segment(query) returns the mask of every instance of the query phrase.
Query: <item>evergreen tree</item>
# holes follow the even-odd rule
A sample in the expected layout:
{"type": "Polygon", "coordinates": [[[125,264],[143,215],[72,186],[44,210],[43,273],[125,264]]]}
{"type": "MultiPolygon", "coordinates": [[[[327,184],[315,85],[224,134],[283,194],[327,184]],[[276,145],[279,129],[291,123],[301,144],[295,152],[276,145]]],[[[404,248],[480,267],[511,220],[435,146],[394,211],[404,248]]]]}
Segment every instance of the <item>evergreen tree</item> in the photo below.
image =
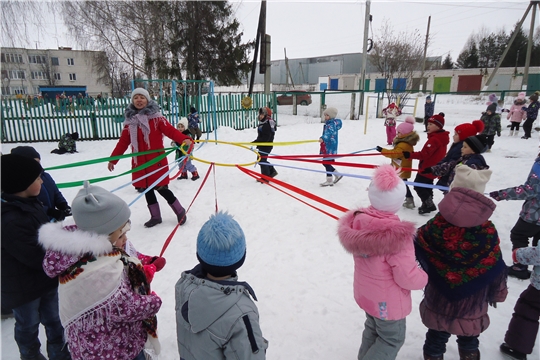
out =
{"type": "Polygon", "coordinates": [[[454,62],[453,62],[451,57],[448,53],[444,60],[441,67],[443,69],[453,69],[454,67],[454,62]]]}
{"type": "Polygon", "coordinates": [[[467,46],[460,54],[456,62],[456,66],[459,68],[478,68],[479,62],[478,50],[474,41],[469,41],[467,46]]]}

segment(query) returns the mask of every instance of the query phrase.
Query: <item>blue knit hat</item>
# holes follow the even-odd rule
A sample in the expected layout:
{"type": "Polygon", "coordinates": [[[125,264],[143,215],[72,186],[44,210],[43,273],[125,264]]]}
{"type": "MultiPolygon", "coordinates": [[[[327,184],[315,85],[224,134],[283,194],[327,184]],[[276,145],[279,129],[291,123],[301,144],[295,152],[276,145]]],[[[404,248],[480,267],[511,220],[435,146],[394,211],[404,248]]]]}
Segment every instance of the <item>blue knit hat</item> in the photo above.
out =
{"type": "Polygon", "coordinates": [[[226,212],[220,212],[211,216],[209,220],[203,225],[199,232],[197,239],[197,257],[202,266],[203,270],[212,275],[218,277],[229,275],[233,275],[236,270],[241,267],[245,259],[246,251],[246,245],[244,232],[238,223],[226,212]]]}

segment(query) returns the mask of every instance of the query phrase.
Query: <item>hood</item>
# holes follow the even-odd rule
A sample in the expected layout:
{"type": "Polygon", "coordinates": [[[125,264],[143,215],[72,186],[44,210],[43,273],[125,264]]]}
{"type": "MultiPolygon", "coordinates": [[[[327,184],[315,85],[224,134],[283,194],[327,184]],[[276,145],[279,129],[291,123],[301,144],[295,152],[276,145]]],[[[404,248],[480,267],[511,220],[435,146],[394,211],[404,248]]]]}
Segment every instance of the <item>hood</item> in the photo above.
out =
{"type": "Polygon", "coordinates": [[[443,146],[447,146],[450,140],[449,132],[441,129],[435,132],[427,134],[428,139],[431,140],[436,139],[436,140],[440,141],[443,146]]]}
{"type": "Polygon", "coordinates": [[[400,220],[398,216],[394,214],[379,211],[371,207],[354,211],[349,211],[338,221],[338,233],[339,239],[346,251],[354,255],[381,256],[399,253],[407,243],[412,240],[416,232],[416,227],[414,223],[400,220]]]}
{"type": "Polygon", "coordinates": [[[454,187],[443,199],[438,205],[440,214],[450,223],[456,226],[465,228],[478,226],[489,220],[496,207],[495,203],[490,199],[480,193],[470,189],[459,187],[454,187]]]}
{"type": "Polygon", "coordinates": [[[342,121],[343,120],[334,118],[326,121],[326,124],[329,124],[330,122],[334,122],[334,124],[337,130],[340,130],[342,127],[342,121]]]}
{"type": "Polygon", "coordinates": [[[420,137],[416,131],[412,131],[412,132],[401,137],[397,137],[397,136],[394,138],[393,143],[394,146],[401,142],[404,142],[410,144],[411,146],[415,146],[420,141],[420,137]]]}

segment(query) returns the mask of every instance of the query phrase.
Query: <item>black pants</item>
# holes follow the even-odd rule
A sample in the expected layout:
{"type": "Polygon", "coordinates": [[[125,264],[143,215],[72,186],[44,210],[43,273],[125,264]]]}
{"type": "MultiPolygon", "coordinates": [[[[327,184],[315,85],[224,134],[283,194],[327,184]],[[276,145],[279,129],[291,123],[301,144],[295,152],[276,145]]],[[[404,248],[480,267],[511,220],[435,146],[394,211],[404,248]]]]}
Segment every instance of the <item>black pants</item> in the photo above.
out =
{"type": "MultiPolygon", "coordinates": [[[[327,176],[332,176],[332,174],[335,170],[335,168],[330,164],[323,164],[327,173],[327,176]]],[[[323,157],[323,161],[326,162],[335,162],[335,160],[333,159],[324,159],[323,157]]]]}
{"type": "Polygon", "coordinates": [[[519,131],[520,127],[520,123],[518,122],[511,122],[511,126],[510,129],[511,131],[515,130],[519,131]]]}
{"type": "Polygon", "coordinates": [[[518,218],[517,222],[511,230],[510,235],[510,239],[512,243],[512,250],[529,246],[529,237],[534,237],[532,242],[533,246],[537,246],[540,238],[540,226],[535,223],[531,223],[527,222],[520,218],[518,218]]]}
{"type": "Polygon", "coordinates": [[[167,185],[163,186],[160,186],[150,189],[145,195],[146,200],[148,205],[152,205],[158,202],[155,193],[154,189],[155,190],[164,198],[165,198],[168,204],[172,204],[173,203],[177,200],[175,196],[172,192],[168,187],[167,185]]]}
{"type": "MultiPolygon", "coordinates": [[[[447,332],[432,329],[428,329],[423,349],[426,354],[433,356],[439,356],[443,355],[446,351],[446,344],[450,338],[451,334],[447,332]]],[[[458,348],[464,350],[477,350],[479,346],[479,336],[457,336],[458,348]]]]}
{"type": "MultiPolygon", "coordinates": [[[[406,184],[405,183],[406,189],[406,197],[408,198],[412,198],[413,196],[408,185],[406,184]]],[[[404,182],[409,180],[407,179],[403,179],[404,182]]]]}
{"type": "Polygon", "coordinates": [[[539,328],[540,310],[540,291],[531,285],[521,293],[516,303],[504,340],[507,345],[513,349],[526,354],[531,354],[533,350],[539,328]]]}
{"type": "Polygon", "coordinates": [[[258,146],[257,148],[260,155],[260,159],[259,164],[261,168],[261,174],[268,176],[270,176],[271,173],[275,171],[274,167],[269,165],[268,158],[267,160],[267,155],[271,153],[273,147],[267,146],[258,146]]]}
{"type": "Polygon", "coordinates": [[[491,149],[494,143],[494,140],[495,134],[493,135],[488,135],[486,136],[486,140],[488,148],[489,149],[491,149]]]}
{"type": "MultiPolygon", "coordinates": [[[[414,189],[417,194],[424,203],[427,199],[434,197],[433,196],[433,188],[415,186],[414,189]]],[[[419,174],[417,174],[414,181],[415,182],[423,184],[428,184],[433,185],[434,180],[426,177],[419,174]]]]}
{"type": "Polygon", "coordinates": [[[535,120],[533,119],[527,118],[524,123],[523,125],[523,129],[525,133],[524,137],[531,137],[531,134],[532,126],[535,120]]]}

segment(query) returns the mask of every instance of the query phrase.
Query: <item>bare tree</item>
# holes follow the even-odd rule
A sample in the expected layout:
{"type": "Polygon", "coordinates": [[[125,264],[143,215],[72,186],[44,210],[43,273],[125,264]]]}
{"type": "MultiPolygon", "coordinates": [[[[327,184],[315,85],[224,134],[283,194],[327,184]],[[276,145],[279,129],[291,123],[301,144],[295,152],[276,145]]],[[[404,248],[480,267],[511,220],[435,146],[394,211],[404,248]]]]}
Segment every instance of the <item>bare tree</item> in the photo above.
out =
{"type": "Polygon", "coordinates": [[[29,45],[31,36],[30,29],[27,27],[30,23],[36,27],[43,27],[46,18],[42,16],[45,9],[54,9],[54,2],[47,2],[24,0],[0,0],[1,35],[2,47],[13,47],[29,45]]]}

